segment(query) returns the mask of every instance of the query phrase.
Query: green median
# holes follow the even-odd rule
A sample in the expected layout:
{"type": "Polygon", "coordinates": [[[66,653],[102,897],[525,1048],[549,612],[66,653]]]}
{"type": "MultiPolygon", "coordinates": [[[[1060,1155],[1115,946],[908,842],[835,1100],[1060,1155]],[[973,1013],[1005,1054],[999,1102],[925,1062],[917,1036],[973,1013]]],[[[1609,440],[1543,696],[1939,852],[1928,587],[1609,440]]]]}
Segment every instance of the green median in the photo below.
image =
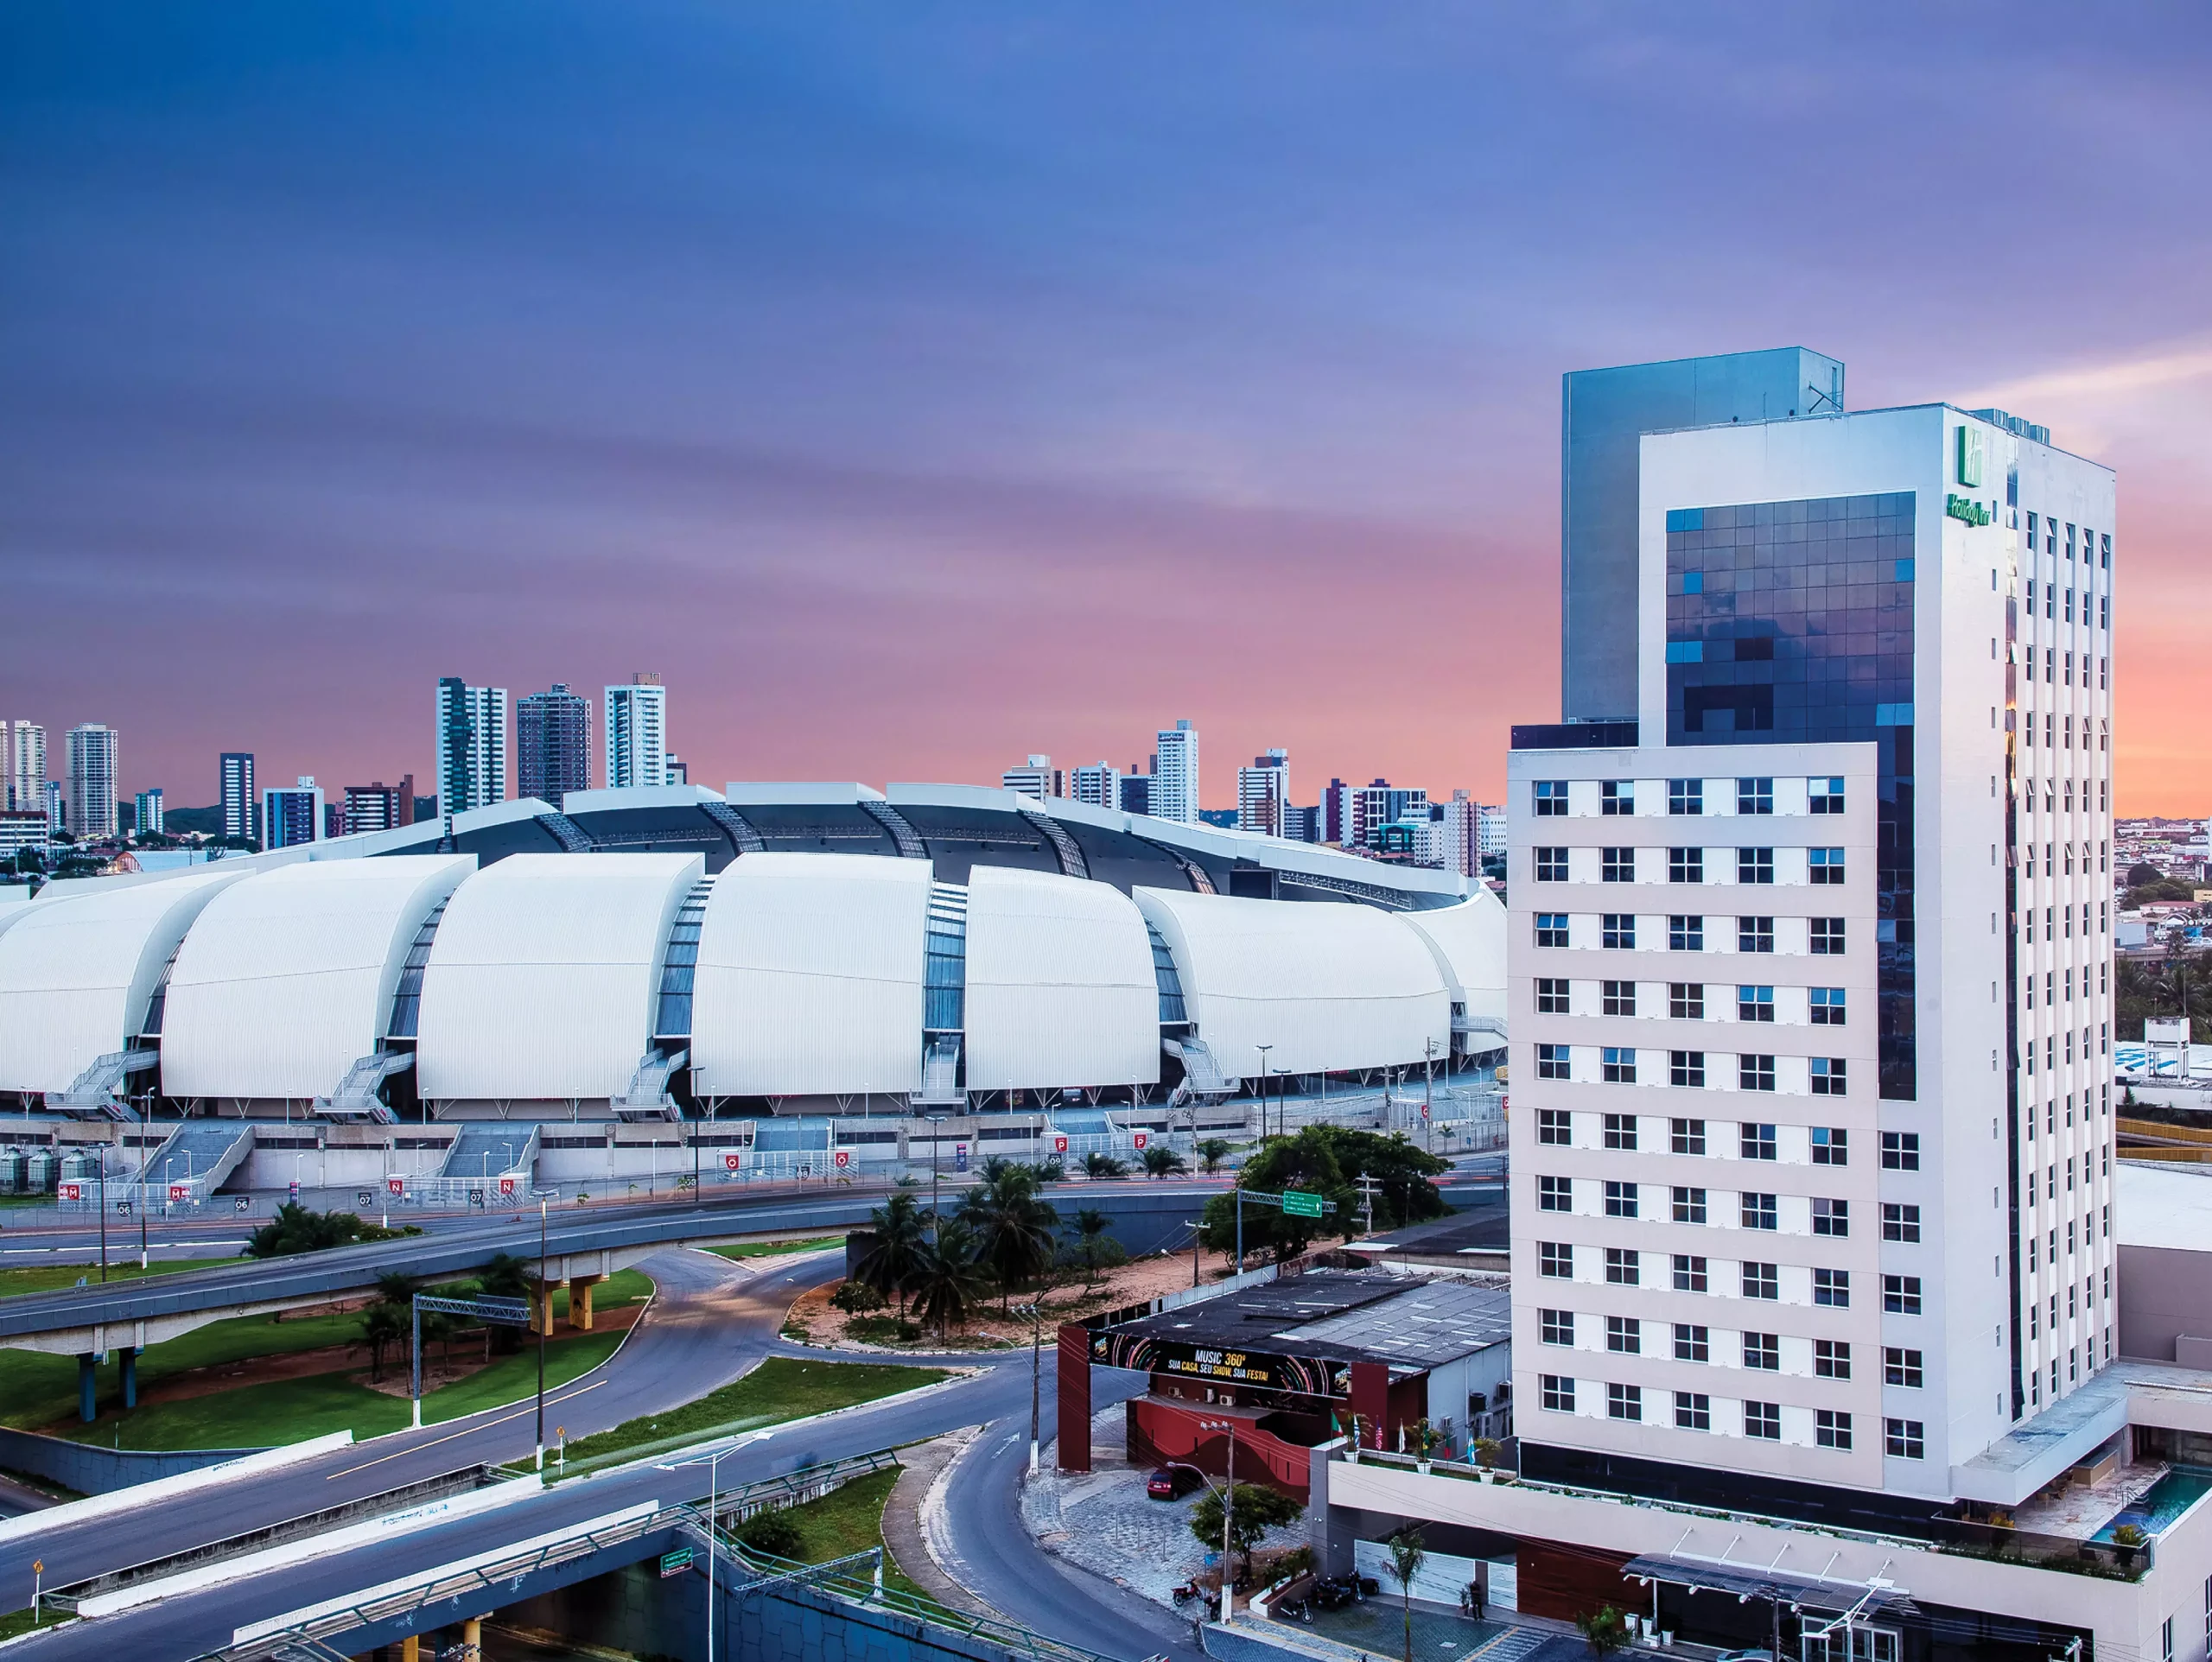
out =
{"type": "MultiPolygon", "coordinates": [[[[98,1287],[103,1278],[98,1264],[54,1263],[0,1270],[0,1297],[72,1288],[82,1281],[89,1287],[98,1287]]],[[[109,1283],[238,1264],[237,1258],[155,1260],[142,1271],[133,1253],[127,1262],[121,1259],[122,1246],[117,1246],[105,1274],[109,1283]]]]}
{"type": "Polygon", "coordinates": [[[767,1256],[801,1253],[842,1246],[846,1238],[842,1234],[810,1239],[767,1242],[750,1242],[710,1246],[703,1249],[709,1253],[731,1259],[740,1260],[767,1256]]]}
{"type": "Polygon", "coordinates": [[[676,1408],[626,1421],[609,1430],[568,1443],[566,1452],[569,1462],[592,1462],[617,1454],[653,1451],[850,1407],[951,1378],[951,1370],[895,1364],[829,1362],[772,1356],[737,1381],[676,1408]]]}

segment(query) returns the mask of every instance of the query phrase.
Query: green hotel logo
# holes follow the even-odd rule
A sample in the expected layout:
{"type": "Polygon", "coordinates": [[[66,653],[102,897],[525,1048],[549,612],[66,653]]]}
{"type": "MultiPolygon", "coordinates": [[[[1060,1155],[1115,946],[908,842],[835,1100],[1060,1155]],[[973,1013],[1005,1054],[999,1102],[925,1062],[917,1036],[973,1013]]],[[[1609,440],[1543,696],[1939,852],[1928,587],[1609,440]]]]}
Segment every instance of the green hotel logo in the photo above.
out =
{"type": "Polygon", "coordinates": [[[1962,424],[1957,430],[1956,482],[1962,486],[1975,488],[1980,486],[1983,478],[1983,436],[1980,428],[1962,424]]]}
{"type": "Polygon", "coordinates": [[[1991,523],[1992,516],[1989,507],[1978,501],[1953,493],[1947,495],[1945,511],[1947,516],[1959,520],[1970,526],[1986,526],[1991,523]]]}

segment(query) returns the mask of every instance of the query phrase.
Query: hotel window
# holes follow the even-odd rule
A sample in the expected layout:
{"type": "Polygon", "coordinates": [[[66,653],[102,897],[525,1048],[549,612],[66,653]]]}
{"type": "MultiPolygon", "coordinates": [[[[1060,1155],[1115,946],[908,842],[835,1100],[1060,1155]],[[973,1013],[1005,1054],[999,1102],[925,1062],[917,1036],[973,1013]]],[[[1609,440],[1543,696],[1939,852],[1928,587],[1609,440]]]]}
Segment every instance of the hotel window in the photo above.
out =
{"type": "Polygon", "coordinates": [[[1704,1003],[1704,988],[1702,984],[1669,983],[1669,1018],[1678,1019],[1703,1019],[1705,1014],[1704,1003]]]}
{"type": "Polygon", "coordinates": [[[1844,851],[1841,847],[1813,847],[1808,852],[1808,879],[1815,885],[1840,885],[1846,881],[1844,851]]]}
{"type": "Polygon", "coordinates": [[[1609,1418],[1617,1420],[1640,1421],[1642,1418],[1641,1389],[1638,1386],[1611,1382],[1607,1388],[1607,1412],[1609,1418]]]}
{"type": "Polygon", "coordinates": [[[1704,883],[1703,847],[1669,847],[1669,880],[1670,884],[1691,885],[1704,883]]]}
{"type": "MultiPolygon", "coordinates": [[[[1676,1392],[1674,1395],[1675,1421],[1676,1428],[1697,1431],[1709,1431],[1711,1428],[1711,1401],[1708,1393],[1676,1392]]],[[[2208,1617],[2208,1632],[2212,1632],[2212,1617],[2208,1617]]]]}
{"type": "Polygon", "coordinates": [[[1541,882],[1564,882],[1568,880],[1568,854],[1565,847],[1539,847],[1533,848],[1535,880],[1541,882]]]}
{"type": "Polygon", "coordinates": [[[1811,1024],[1820,1025],[1846,1025],[1847,1005],[1846,990],[1840,987],[1814,987],[1809,990],[1809,1014],[1811,1024]]]}
{"type": "Polygon", "coordinates": [[[1923,1296],[1921,1277],[1885,1274],[1883,1278],[1885,1310],[1888,1313],[1918,1315],[1922,1313],[1923,1296]]]}
{"type": "Polygon", "coordinates": [[[1567,1413],[1575,1411],[1575,1381],[1573,1378],[1545,1374],[1540,1376],[1541,1390],[1541,1405],[1546,1410],[1567,1413]]]}
{"type": "Polygon", "coordinates": [[[1920,1460],[1925,1458],[1924,1424],[1921,1421],[1900,1418],[1887,1418],[1885,1422],[1885,1453],[1891,1457],[1920,1460]]]}
{"type": "Polygon", "coordinates": [[[1700,1051],[1676,1050],[1670,1052],[1670,1086],[1700,1089],[1706,1086],[1705,1053],[1700,1051]]]}
{"type": "Polygon", "coordinates": [[[1609,1285],[1640,1285],[1640,1260],[1638,1253],[1635,1249],[1605,1248],[1605,1278],[1609,1285]]]}
{"type": "Polygon", "coordinates": [[[1815,1370],[1816,1377],[1847,1380],[1852,1377],[1850,1346],[1847,1342],[1817,1339],[1815,1342],[1815,1370]]]}
{"type": "Polygon", "coordinates": [[[1570,1078],[1570,1048],[1565,1044],[1540,1044],[1536,1046],[1537,1060],[1537,1075],[1540,1079],[1565,1080],[1570,1078]]]}
{"type": "Polygon", "coordinates": [[[1882,1167],[1888,1170],[1920,1170],[1920,1137],[1918,1133],[1891,1132],[1882,1132],[1880,1135],[1882,1167]]]}
{"type": "Polygon", "coordinates": [[[1812,1201],[1811,1220],[1813,1234],[1816,1236],[1842,1238],[1849,1236],[1849,1202],[1844,1199],[1816,1197],[1812,1201]]]}
{"type": "Polygon", "coordinates": [[[1564,1213],[1572,1211],[1572,1179],[1564,1177],[1541,1175],[1536,1177],[1539,1210],[1564,1213]]]}
{"type": "Polygon", "coordinates": [[[1770,847],[1738,847],[1737,881],[1744,885],[1772,885],[1775,880],[1774,850],[1770,847]]]}
{"type": "Polygon", "coordinates": [[[1545,1309],[1540,1310],[1540,1340],[1543,1344],[1571,1347],[1575,1343],[1574,1315],[1570,1311],[1545,1309]]]}
{"type": "Polygon", "coordinates": [[[1565,816],[1568,810],[1568,788],[1567,781],[1536,781],[1535,784],[1535,815],[1538,817],[1565,816]]]}
{"type": "Polygon", "coordinates": [[[1777,1089],[1775,1058],[1772,1055],[1745,1054],[1738,1056],[1738,1088],[1746,1091],[1773,1092],[1777,1089]]]}
{"type": "Polygon", "coordinates": [[[1846,1451],[1852,1448],[1852,1417],[1850,1412],[1822,1409],[1815,1411],[1815,1434],[1817,1446],[1846,1451]]]}
{"type": "Polygon", "coordinates": [[[1772,1263],[1746,1261],[1741,1266],[1741,1296],[1747,1299],[1779,1301],[1778,1266],[1772,1263]]]}
{"type": "Polygon", "coordinates": [[[1777,1372],[1780,1371],[1779,1335],[1772,1334],[1746,1331],[1742,1335],[1742,1366],[1750,1370],[1777,1372]]]}
{"type": "Polygon", "coordinates": [[[1816,815],[1841,815],[1845,810],[1845,781],[1840,777],[1808,780],[1808,806],[1810,813],[1816,815]]]}
{"type": "Polygon", "coordinates": [[[1704,948],[1704,917],[1700,915],[1670,915],[1669,923],[1669,948],[1674,951],[1702,951],[1704,948]]]}
{"type": "Polygon", "coordinates": [[[1771,986],[1739,986],[1738,991],[1738,1021],[1752,1023],[1762,1022],[1771,1024],[1775,1019],[1773,990],[1771,986]]]}
{"type": "Polygon", "coordinates": [[[1700,816],[1703,812],[1703,781],[1700,779],[1670,779],[1669,783],[1669,813],[1675,816],[1700,816]]]}
{"type": "Polygon", "coordinates": [[[1572,1279],[1573,1276],[1573,1248],[1571,1243],[1540,1242],[1540,1273],[1546,1278],[1572,1279]]]}
{"type": "Polygon", "coordinates": [[[1671,1259],[1674,1291],[1702,1294],[1709,1291],[1707,1259],[1702,1255],[1675,1254],[1671,1259]]]}
{"type": "Polygon", "coordinates": [[[1675,1118],[1670,1120],[1670,1151],[1676,1155],[1702,1157],[1707,1153],[1707,1123],[1701,1119],[1675,1118]]]}
{"type": "Polygon", "coordinates": [[[1565,948],[1569,945],[1567,914],[1539,912],[1535,915],[1535,945],[1540,948],[1548,947],[1565,948]]]}
{"type": "Polygon", "coordinates": [[[1840,955],[1846,951],[1846,919],[1840,917],[1815,917],[1809,920],[1809,946],[1814,955],[1840,955]]]}
{"type": "Polygon", "coordinates": [[[1564,978],[1537,978],[1535,985],[1535,1001],[1537,1012],[1544,1014],[1567,1014],[1571,1011],[1569,982],[1564,978]]]}
{"type": "Polygon", "coordinates": [[[1769,1402],[1746,1401],[1744,1405],[1744,1420],[1745,1434],[1748,1438],[1778,1441],[1782,1437],[1780,1405],[1769,1402]]]}
{"type": "Polygon", "coordinates": [[[1710,1361],[1710,1329],[1703,1324],[1675,1323],[1672,1328],[1674,1360],[1702,1364],[1710,1361]]]}
{"type": "Polygon", "coordinates": [[[1602,815],[1627,815],[1634,813],[1634,785],[1632,781],[1608,781],[1600,783],[1600,812],[1602,815]]]}
{"type": "Polygon", "coordinates": [[[1676,1185],[1672,1189],[1672,1220],[1678,1223],[1704,1225],[1707,1221],[1707,1192],[1704,1188],[1676,1185]]]}
{"type": "Polygon", "coordinates": [[[1609,1352],[1618,1354],[1641,1354],[1640,1322],[1638,1318],[1609,1315],[1606,1319],[1606,1348],[1609,1352]]]}
{"type": "Polygon", "coordinates": [[[1557,1109],[1538,1109],[1536,1117],[1537,1139],[1540,1145],[1568,1145],[1571,1141],[1571,1117],[1568,1111],[1557,1109]]]}
{"type": "Polygon", "coordinates": [[[1916,1348],[1885,1347],[1884,1352],[1884,1383],[1888,1386],[1907,1388],[1922,1388],[1924,1384],[1923,1353],[1916,1348]]]}
{"type": "Polygon", "coordinates": [[[1601,914],[1601,947],[1605,948],[1631,950],[1636,948],[1636,919],[1633,914],[1601,914]]]}
{"type": "Polygon", "coordinates": [[[1748,1230],[1775,1231],[1778,1229],[1778,1197],[1771,1193],[1747,1191],[1739,1196],[1739,1221],[1742,1227],[1748,1230]]]}
{"type": "Polygon", "coordinates": [[[1639,1215],[1639,1185],[1633,1182],[1607,1180],[1604,1186],[1605,1215],[1611,1218],[1636,1219],[1639,1215]]]}
{"type": "Polygon", "coordinates": [[[1739,1127],[1739,1158],[1747,1160],[1776,1161],[1778,1158],[1777,1128],[1773,1124],[1747,1123],[1739,1127]]]}
{"type": "Polygon", "coordinates": [[[1603,1082],[1616,1083],[1635,1083],[1637,1080],[1636,1063],[1637,1052],[1633,1048],[1616,1047],[1603,1047],[1601,1053],[1601,1078],[1603,1082]]]}
{"type": "Polygon", "coordinates": [[[1601,1012],[1608,1016],[1636,1016],[1636,984],[1633,980],[1609,980],[1601,982],[1601,1012]]]}
{"type": "Polygon", "coordinates": [[[1771,777],[1740,778],[1737,780],[1737,811],[1738,815],[1764,815],[1773,814],[1773,781],[1771,777]]]}
{"type": "Polygon", "coordinates": [[[1815,1095],[1840,1096],[1847,1094],[1847,1060],[1840,1057],[1813,1057],[1809,1063],[1810,1093],[1815,1095]]]}
{"type": "MultiPolygon", "coordinates": [[[[1922,1240],[1921,1208],[1916,1204],[1885,1202],[1882,1204],[1882,1238],[1885,1240],[1906,1243],[1916,1243],[1922,1240]]],[[[2031,1269],[2034,1242],[2031,1240],[2031,1269]]]]}
{"type": "Polygon", "coordinates": [[[1632,883],[1636,881],[1636,849],[1632,847],[1608,847],[1601,849],[1601,880],[1607,883],[1632,883]]]}
{"type": "Polygon", "coordinates": [[[1738,918],[1738,952],[1749,954],[1759,953],[1772,954],[1775,950],[1774,918],[1770,917],[1743,917],[1738,918]]]}
{"type": "Polygon", "coordinates": [[[1816,1165],[1841,1167],[1848,1164],[1848,1132],[1846,1128],[1815,1126],[1810,1131],[1811,1163],[1816,1165]]]}
{"type": "Polygon", "coordinates": [[[1850,1304],[1849,1272],[1844,1270],[1815,1268],[1813,1272],[1814,1304],[1818,1306],[1848,1308],[1850,1304]]]}
{"type": "Polygon", "coordinates": [[[1619,1113],[1608,1113],[1603,1116],[1603,1145],[1609,1150],[1635,1151],[1638,1146],[1637,1115],[1619,1113]]]}

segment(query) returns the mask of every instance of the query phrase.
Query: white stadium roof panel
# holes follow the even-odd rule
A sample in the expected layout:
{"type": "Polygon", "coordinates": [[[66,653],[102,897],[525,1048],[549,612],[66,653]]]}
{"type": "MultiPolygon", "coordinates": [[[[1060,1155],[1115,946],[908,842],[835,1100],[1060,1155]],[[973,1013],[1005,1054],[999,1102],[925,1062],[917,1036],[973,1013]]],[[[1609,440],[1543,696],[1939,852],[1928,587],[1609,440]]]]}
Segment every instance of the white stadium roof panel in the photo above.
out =
{"type": "Polygon", "coordinates": [[[696,853],[513,854],[461,883],[442,921],[425,968],[418,1029],[418,1090],[426,1100],[605,1100],[625,1091],[649,1044],[664,953],[675,913],[704,867],[696,853]]]}
{"type": "Polygon", "coordinates": [[[38,903],[0,938],[0,1089],[54,1092],[65,1089],[99,1056],[122,1050],[136,1037],[162,973],[194,921],[216,894],[249,874],[219,868],[38,903]]]}
{"type": "Polygon", "coordinates": [[[1016,868],[976,866],[968,886],[965,1017],[966,1084],[969,1091],[1156,1083],[1159,1078],[1158,993],[1145,921],[1135,904],[1111,885],[1016,868]]]}
{"type": "Polygon", "coordinates": [[[925,920],[932,887],[931,862],[855,855],[767,853],[747,854],[724,870],[709,904],[702,928],[693,1017],[694,1089],[702,1096],[912,1092],[920,1087],[925,920]]]}
{"type": "Polygon", "coordinates": [[[1401,922],[1419,933],[1434,948],[1447,981],[1461,993],[1469,1017],[1491,1017],[1503,1021],[1505,1015],[1507,913],[1495,894],[1485,887],[1478,889],[1466,901],[1454,906],[1398,914],[1401,922]]]}
{"type": "Polygon", "coordinates": [[[418,855],[305,863],[261,872],[235,885],[211,902],[186,937],[170,979],[163,1022],[162,1083],[165,1094],[179,1097],[305,1100],[330,1094],[353,1061],[373,1052],[384,1033],[400,967],[425,917],[475,867],[474,855],[418,855]]]}
{"type": "Polygon", "coordinates": [[[1139,888],[1133,898],[1146,918],[1159,929],[1176,963],[1189,1016],[1224,1075],[1257,1076],[1262,1066],[1259,1045],[1270,1045],[1266,1066],[1277,1074],[1408,1064],[1450,1054],[1450,998],[1434,955],[1398,917],[1364,904],[1277,902],[1139,888]]]}

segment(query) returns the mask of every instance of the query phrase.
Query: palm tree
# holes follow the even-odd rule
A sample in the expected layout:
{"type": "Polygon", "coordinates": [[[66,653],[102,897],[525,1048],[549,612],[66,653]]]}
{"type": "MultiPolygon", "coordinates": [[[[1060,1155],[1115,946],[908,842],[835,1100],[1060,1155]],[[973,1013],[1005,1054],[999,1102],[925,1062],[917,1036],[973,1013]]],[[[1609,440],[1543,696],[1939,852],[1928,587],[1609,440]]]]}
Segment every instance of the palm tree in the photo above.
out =
{"type": "Polygon", "coordinates": [[[1196,1151],[1204,1171],[1210,1176],[1217,1172],[1224,1160],[1231,1151],[1231,1145],[1225,1140],[1217,1138],[1211,1138],[1198,1143],[1196,1151]]]}
{"type": "Polygon", "coordinates": [[[968,1191],[957,1215],[972,1234],[976,1259],[998,1282],[1009,1308],[1012,1290],[1037,1278],[1052,1261],[1052,1238],[1058,1223],[1058,1211],[1036,1194],[1033,1168],[1000,1161],[995,1171],[987,1164],[984,1183],[968,1191]]]}
{"type": "Polygon", "coordinates": [[[1122,1175],[1125,1168],[1122,1161],[1111,1155],[1095,1151],[1084,1155],[1083,1164],[1086,1175],[1094,1179],[1108,1178],[1122,1175]]]}
{"type": "Polygon", "coordinates": [[[855,1260],[853,1276],[880,1294],[897,1297],[900,1320],[904,1319],[909,1288],[922,1261],[928,1222],[915,1195],[901,1192],[892,1195],[885,1206],[874,1209],[870,1218],[874,1239],[855,1260]]]}
{"type": "Polygon", "coordinates": [[[1082,1208],[1077,1213],[1077,1225],[1079,1235],[1077,1252],[1084,1269],[1085,1292],[1089,1293],[1095,1283],[1095,1272],[1102,1254],[1101,1248],[1106,1229],[1112,1221],[1109,1215],[1094,1208],[1082,1208]]]}
{"type": "Polygon", "coordinates": [[[1406,1526],[1386,1538],[1384,1544],[1389,1551],[1393,1576],[1401,1583],[1403,1616],[1405,1662],[1412,1662],[1412,1642],[1410,1621],[1410,1584],[1426,1560],[1426,1551],[1421,1532],[1417,1526],[1406,1526]]]}
{"type": "Polygon", "coordinates": [[[969,1310],[983,1293],[985,1273],[975,1258],[976,1239],[966,1223],[953,1219],[938,1228],[936,1240],[921,1247],[919,1262],[912,1279],[916,1316],[937,1327],[942,1342],[949,1323],[964,1323],[969,1310]]]}
{"type": "Polygon", "coordinates": [[[383,1357],[387,1348],[396,1342],[403,1342],[410,1330],[408,1316],[401,1308],[381,1301],[366,1305],[360,1316],[362,1340],[372,1354],[372,1384],[379,1380],[383,1357]]]}
{"type": "Polygon", "coordinates": [[[1180,1153],[1165,1145],[1152,1145],[1144,1150],[1142,1155],[1143,1165],[1147,1174],[1155,1178],[1187,1171],[1187,1163],[1180,1153]]]}

